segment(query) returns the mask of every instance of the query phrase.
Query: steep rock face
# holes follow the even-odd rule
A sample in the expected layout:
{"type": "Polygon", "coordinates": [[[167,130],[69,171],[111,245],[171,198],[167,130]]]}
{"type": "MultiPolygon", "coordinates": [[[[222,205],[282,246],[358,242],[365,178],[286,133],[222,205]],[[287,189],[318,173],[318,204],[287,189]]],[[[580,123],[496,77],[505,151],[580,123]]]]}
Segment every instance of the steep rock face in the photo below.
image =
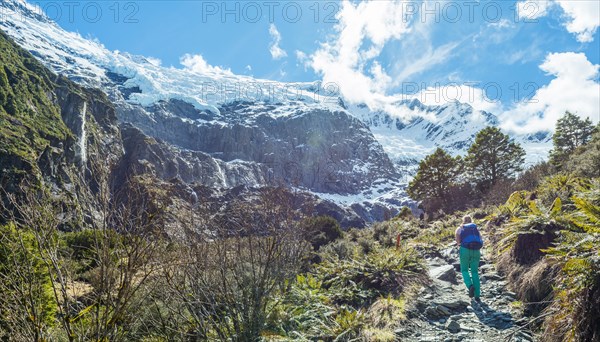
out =
{"type": "MultiPolygon", "coordinates": [[[[120,120],[132,123],[149,135],[159,138],[172,145],[192,151],[201,151],[227,162],[238,161],[254,162],[261,165],[254,168],[265,172],[262,177],[249,179],[271,182],[278,181],[318,192],[345,194],[358,192],[369,188],[374,180],[392,178],[396,176],[395,168],[383,150],[363,123],[344,111],[332,111],[327,109],[308,107],[299,102],[295,107],[273,104],[237,102],[219,107],[219,114],[198,110],[191,106],[176,100],[165,101],[148,108],[123,104],[118,107],[120,120]]],[[[238,184],[234,180],[223,182],[229,184],[238,184]]]]}
{"type": "MultiPolygon", "coordinates": [[[[88,196],[91,190],[87,187],[88,181],[94,177],[90,163],[101,158],[105,160],[116,160],[120,158],[122,148],[114,109],[104,94],[96,90],[82,88],[66,78],[54,75],[0,31],[0,45],[2,49],[0,60],[1,97],[0,106],[0,183],[6,192],[19,194],[21,182],[25,182],[35,187],[39,183],[45,183],[55,195],[70,193],[64,200],[88,196]]],[[[81,210],[74,216],[84,216],[93,209],[86,206],[84,200],[74,206],[81,210]]],[[[9,209],[11,204],[3,197],[9,209]]]]}
{"type": "Polygon", "coordinates": [[[165,180],[176,178],[188,184],[196,183],[213,188],[231,188],[239,186],[258,186],[268,184],[266,177],[267,171],[265,167],[254,163],[241,161],[227,162],[212,157],[208,154],[199,151],[183,150],[157,139],[148,136],[130,124],[125,124],[121,129],[125,151],[125,155],[119,167],[121,175],[133,175],[152,174],[158,178],[165,180]]]}
{"type": "MultiPolygon", "coordinates": [[[[4,52],[0,58],[0,77],[2,81],[0,109],[0,183],[5,191],[20,196],[24,194],[18,185],[25,180],[35,187],[40,184],[48,188],[55,199],[59,199],[63,208],[61,215],[64,229],[79,229],[96,218],[98,208],[93,207],[96,182],[103,172],[116,192],[126,189],[125,182],[139,176],[149,181],[146,186],[151,190],[166,186],[175,190],[167,204],[171,207],[175,204],[192,204],[198,201],[197,191],[216,211],[227,216],[228,202],[250,200],[270,185],[278,185],[265,178],[271,173],[266,166],[255,162],[236,160],[224,161],[203,152],[184,149],[149,136],[129,124],[118,126],[115,108],[102,91],[83,88],[63,77],[54,75],[0,32],[0,43],[4,52]],[[196,199],[189,198],[192,193],[196,199]]],[[[339,220],[344,227],[365,227],[365,222],[353,212],[304,192],[282,188],[307,215],[328,214],[339,220]]],[[[177,236],[176,231],[168,231],[169,227],[177,229],[182,211],[175,208],[171,213],[171,225],[164,228],[166,234],[177,236]]],[[[3,195],[4,204],[10,209],[11,205],[3,195]]]]}
{"type": "MultiPolygon", "coordinates": [[[[165,186],[171,190],[177,204],[181,207],[200,201],[214,209],[215,213],[225,211],[229,201],[250,200],[265,188],[272,187],[279,187],[282,183],[264,177],[271,174],[266,165],[238,160],[226,162],[199,151],[183,150],[146,135],[139,129],[129,124],[124,124],[121,129],[125,153],[114,173],[114,177],[116,184],[122,184],[131,177],[152,175],[156,181],[155,188],[161,188],[165,186]]],[[[340,206],[330,201],[323,200],[305,191],[293,191],[288,188],[280,188],[291,196],[299,209],[308,215],[329,215],[338,220],[343,228],[357,227],[361,228],[374,219],[368,213],[359,215],[354,210],[340,206]]],[[[177,219],[172,219],[173,224],[168,233],[177,235],[177,219]]],[[[181,209],[176,209],[172,212],[181,212],[181,209]]]]}
{"type": "MultiPolygon", "coordinates": [[[[24,163],[30,163],[30,170],[36,174],[36,163],[43,163],[45,159],[39,156],[51,154],[51,150],[60,152],[60,160],[53,160],[56,165],[61,164],[85,168],[89,159],[82,157],[92,153],[100,153],[105,156],[111,155],[117,159],[120,154],[120,137],[114,108],[104,93],[97,90],[82,88],[66,78],[54,75],[0,31],[0,42],[3,53],[0,60],[1,78],[5,78],[0,91],[7,95],[0,105],[3,144],[2,153],[3,158],[21,158],[24,163]]],[[[44,173],[43,176],[53,177],[57,175],[44,173]]]]}

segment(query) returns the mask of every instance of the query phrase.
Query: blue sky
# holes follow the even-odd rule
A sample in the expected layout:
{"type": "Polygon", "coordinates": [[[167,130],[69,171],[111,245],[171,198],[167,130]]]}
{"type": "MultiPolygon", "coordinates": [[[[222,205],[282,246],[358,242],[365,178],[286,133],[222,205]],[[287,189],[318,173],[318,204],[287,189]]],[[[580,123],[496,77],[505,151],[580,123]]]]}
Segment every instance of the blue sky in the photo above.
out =
{"type": "MultiPolygon", "coordinates": [[[[329,21],[326,17],[338,13],[340,5],[335,1],[320,5],[320,17],[315,20],[316,10],[315,3],[310,1],[282,2],[278,5],[271,5],[269,1],[254,2],[262,12],[258,16],[254,6],[248,6],[247,2],[199,1],[121,1],[120,14],[116,14],[113,2],[82,1],[73,12],[72,21],[68,14],[69,8],[62,5],[60,17],[53,6],[45,11],[65,29],[79,32],[82,36],[96,38],[108,48],[161,59],[164,65],[179,66],[181,57],[185,54],[201,54],[208,63],[230,69],[237,74],[250,74],[256,77],[289,81],[313,81],[319,78],[310,68],[306,68],[295,58],[295,50],[311,51],[316,49],[319,41],[323,41],[331,31],[336,20],[333,15],[329,21]],[[282,36],[281,46],[289,56],[274,62],[269,50],[272,38],[269,32],[271,20],[282,36]],[[89,16],[95,18],[96,8],[101,8],[102,14],[98,21],[86,19],[84,7],[89,3],[100,4],[88,7],[89,16]],[[296,22],[296,8],[301,8],[302,14],[296,22]]],[[[30,2],[44,6],[43,2],[30,2]]]]}
{"type": "Polygon", "coordinates": [[[552,122],[567,107],[597,121],[600,114],[597,101],[600,91],[598,84],[600,6],[596,0],[565,1],[561,0],[496,1],[390,1],[372,3],[328,1],[240,1],[173,1],[67,2],[31,2],[39,5],[64,28],[98,40],[108,48],[157,58],[166,66],[180,66],[180,58],[186,54],[201,55],[209,64],[254,77],[292,82],[322,80],[338,84],[343,95],[351,100],[377,106],[398,98],[404,93],[422,93],[433,87],[433,92],[463,91],[460,100],[474,104],[480,109],[503,113],[526,113],[530,119],[526,122],[513,121],[511,126],[537,126],[545,118],[552,122]],[[518,102],[532,97],[541,104],[525,104],[518,102]],[[465,100],[465,91],[473,91],[473,99],[465,100]],[[552,103],[557,93],[562,96],[560,104],[552,103]],[[586,88],[583,93],[573,90],[579,85],[586,88]]]}

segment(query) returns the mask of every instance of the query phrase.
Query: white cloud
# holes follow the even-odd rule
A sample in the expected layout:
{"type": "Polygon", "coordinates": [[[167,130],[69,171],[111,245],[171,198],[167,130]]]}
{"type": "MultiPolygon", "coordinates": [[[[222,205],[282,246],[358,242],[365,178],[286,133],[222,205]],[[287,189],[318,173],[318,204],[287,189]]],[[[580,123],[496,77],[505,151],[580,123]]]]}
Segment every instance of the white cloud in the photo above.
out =
{"type": "Polygon", "coordinates": [[[539,61],[543,57],[544,53],[537,41],[532,41],[525,49],[521,48],[516,49],[513,51],[506,51],[497,56],[505,63],[510,65],[518,63],[522,64],[530,62],[539,61]]]}
{"type": "Polygon", "coordinates": [[[296,50],[295,53],[297,60],[302,63],[305,63],[308,57],[306,53],[302,51],[298,50],[296,50]]]}
{"type": "MultiPolygon", "coordinates": [[[[301,53],[297,53],[297,59],[306,60],[306,64],[322,76],[324,84],[333,83],[338,85],[341,95],[348,101],[354,103],[365,103],[372,109],[383,109],[396,99],[385,94],[398,82],[398,75],[391,76],[384,65],[380,64],[377,59],[388,42],[406,37],[412,30],[410,21],[406,19],[407,8],[408,2],[397,0],[395,1],[374,1],[355,3],[348,1],[343,1],[336,17],[338,22],[334,28],[336,33],[326,42],[322,43],[319,49],[307,57],[301,53]]],[[[407,74],[413,74],[425,69],[425,61],[419,70],[408,71],[407,74]]],[[[430,51],[430,59],[437,55],[434,51],[430,51]]],[[[398,69],[397,74],[401,73],[404,69],[398,69]]]]}
{"type": "Polygon", "coordinates": [[[517,12],[520,19],[529,20],[534,20],[549,14],[549,9],[555,4],[561,8],[565,15],[567,21],[563,23],[567,31],[575,35],[578,41],[583,42],[591,42],[595,33],[600,25],[600,1],[596,0],[525,0],[517,3],[517,12]]]}
{"type": "Polygon", "coordinates": [[[269,33],[272,39],[270,46],[270,50],[269,50],[273,59],[277,60],[287,56],[287,52],[285,50],[281,49],[279,45],[281,41],[281,35],[274,24],[272,23],[271,22],[269,29],[269,33]]]}
{"type": "Polygon", "coordinates": [[[202,55],[198,54],[194,55],[190,54],[186,54],[180,58],[180,62],[187,70],[201,74],[214,73],[232,75],[231,69],[224,69],[218,66],[212,66],[208,64],[205,60],[202,55]]]}
{"type": "Polygon", "coordinates": [[[568,0],[556,0],[570,20],[565,25],[568,31],[576,35],[579,42],[591,42],[595,33],[600,25],[600,1],[594,0],[587,1],[587,0],[580,1],[568,0]]]}
{"type": "Polygon", "coordinates": [[[492,28],[501,29],[514,27],[513,23],[509,20],[505,18],[502,19],[496,22],[492,22],[487,25],[492,28]]]}
{"type": "Polygon", "coordinates": [[[566,52],[568,53],[550,53],[540,66],[542,70],[555,77],[550,83],[538,89],[532,100],[518,104],[513,108],[502,115],[503,123],[503,128],[518,133],[528,133],[543,130],[553,130],[557,120],[563,115],[566,110],[576,113],[582,117],[588,117],[597,123],[600,117],[600,84],[596,80],[600,67],[591,63],[583,53],[566,52]]]}
{"type": "Polygon", "coordinates": [[[423,50],[416,50],[420,53],[413,59],[409,58],[403,63],[398,62],[399,69],[401,69],[396,77],[399,83],[412,76],[420,73],[435,65],[443,62],[447,60],[453,51],[460,44],[457,42],[453,42],[445,44],[434,49],[431,45],[427,44],[425,39],[421,48],[423,50]]]}
{"type": "Polygon", "coordinates": [[[541,17],[547,15],[550,4],[550,0],[526,0],[517,2],[516,6],[517,14],[520,19],[527,20],[534,20],[541,17]]]}

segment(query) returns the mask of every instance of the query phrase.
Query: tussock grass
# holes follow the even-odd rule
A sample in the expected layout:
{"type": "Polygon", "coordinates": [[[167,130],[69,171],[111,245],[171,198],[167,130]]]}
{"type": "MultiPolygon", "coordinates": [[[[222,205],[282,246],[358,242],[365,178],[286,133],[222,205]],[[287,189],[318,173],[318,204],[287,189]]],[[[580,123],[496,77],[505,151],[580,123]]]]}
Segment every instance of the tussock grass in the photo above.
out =
{"type": "Polygon", "coordinates": [[[509,282],[530,315],[539,315],[543,341],[600,341],[600,181],[583,179],[567,174],[559,174],[542,181],[536,193],[517,192],[489,218],[495,228],[493,236],[494,250],[499,271],[507,274],[509,282]]]}

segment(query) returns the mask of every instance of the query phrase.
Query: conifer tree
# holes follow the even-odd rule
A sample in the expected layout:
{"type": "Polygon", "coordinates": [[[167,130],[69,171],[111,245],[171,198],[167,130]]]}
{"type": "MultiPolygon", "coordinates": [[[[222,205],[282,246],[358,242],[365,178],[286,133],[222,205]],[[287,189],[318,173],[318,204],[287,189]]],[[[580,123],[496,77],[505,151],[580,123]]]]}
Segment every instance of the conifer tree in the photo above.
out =
{"type": "Polygon", "coordinates": [[[409,195],[414,199],[419,201],[438,200],[446,207],[448,204],[451,187],[456,185],[461,172],[460,163],[461,157],[453,157],[441,148],[438,148],[434,153],[428,156],[419,163],[418,171],[414,179],[410,182],[407,190],[409,195]]]}
{"type": "Polygon", "coordinates": [[[486,193],[498,181],[503,179],[512,178],[516,172],[521,171],[524,160],[525,152],[522,147],[507,135],[503,133],[497,127],[487,127],[479,132],[476,136],[475,141],[470,147],[467,155],[465,159],[469,175],[474,180],[478,188],[481,192],[486,193]]]}
{"type": "Polygon", "coordinates": [[[595,129],[594,126],[589,118],[583,119],[576,115],[568,111],[566,111],[565,115],[558,120],[553,138],[553,149],[550,154],[550,160],[553,165],[560,169],[562,168],[563,163],[567,160],[569,155],[575,151],[579,147],[589,142],[595,129]]]}

